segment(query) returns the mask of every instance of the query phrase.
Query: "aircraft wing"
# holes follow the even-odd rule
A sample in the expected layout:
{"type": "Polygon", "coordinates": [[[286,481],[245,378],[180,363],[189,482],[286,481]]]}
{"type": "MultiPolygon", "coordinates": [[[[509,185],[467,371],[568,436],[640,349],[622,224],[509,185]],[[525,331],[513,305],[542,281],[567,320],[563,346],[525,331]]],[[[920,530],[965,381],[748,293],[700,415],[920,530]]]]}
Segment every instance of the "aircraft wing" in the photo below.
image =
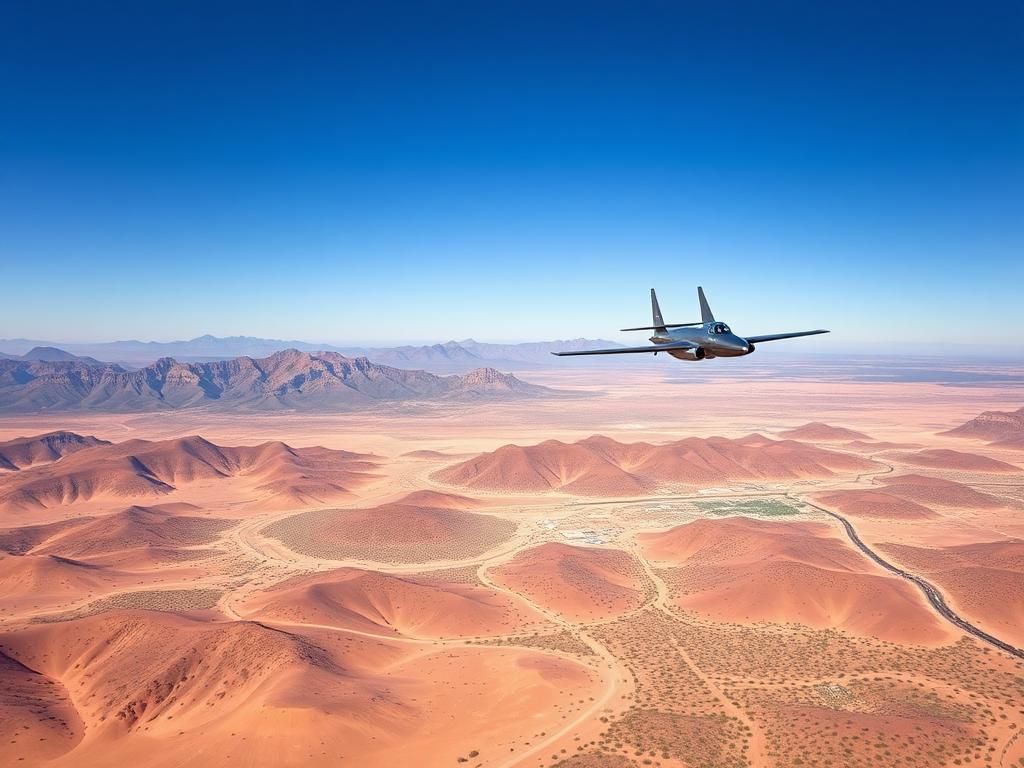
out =
{"type": "Polygon", "coordinates": [[[610,349],[587,350],[559,352],[553,352],[552,355],[561,356],[601,355],[618,354],[645,353],[650,353],[674,350],[694,349],[697,345],[687,342],[674,342],[672,343],[639,347],[622,347],[610,349]]]}
{"type": "Polygon", "coordinates": [[[800,337],[829,333],[829,330],[819,329],[817,330],[785,333],[744,337],[747,342],[752,343],[756,343],[800,337]]]}

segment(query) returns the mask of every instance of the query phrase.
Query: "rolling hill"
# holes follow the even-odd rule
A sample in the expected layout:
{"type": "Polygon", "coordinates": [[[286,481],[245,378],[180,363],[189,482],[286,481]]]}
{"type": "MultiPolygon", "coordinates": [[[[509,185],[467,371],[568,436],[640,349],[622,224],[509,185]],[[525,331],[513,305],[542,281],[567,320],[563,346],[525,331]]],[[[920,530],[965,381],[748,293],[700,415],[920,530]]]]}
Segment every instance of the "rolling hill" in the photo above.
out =
{"type": "Polygon", "coordinates": [[[413,576],[402,576],[355,568],[344,568],[329,572],[297,577],[274,587],[248,603],[245,612],[269,622],[328,624],[386,636],[400,634],[422,637],[446,637],[509,634],[531,624],[544,624],[543,618],[506,594],[475,584],[433,582],[413,576]]]}
{"type": "Polygon", "coordinates": [[[1017,473],[1023,471],[1018,467],[1009,463],[978,454],[957,451],[946,449],[926,449],[918,451],[897,454],[893,457],[906,464],[936,469],[943,469],[966,472],[1007,473],[1017,473]]]}
{"type": "Polygon", "coordinates": [[[796,622],[815,627],[839,627],[857,633],[901,642],[935,643],[948,635],[912,585],[882,572],[836,535],[835,529],[817,522],[781,522],[736,517],[717,520],[698,520],[660,532],[640,534],[639,540],[648,555],[670,566],[663,571],[676,605],[721,622],[796,622]]]}
{"type": "Polygon", "coordinates": [[[361,482],[375,466],[371,456],[317,447],[296,449],[277,441],[249,447],[222,447],[196,436],[161,441],[131,440],[120,443],[104,443],[83,449],[50,463],[31,467],[0,476],[0,506],[17,510],[41,509],[101,497],[116,499],[162,496],[173,492],[177,486],[203,480],[246,478],[267,498],[299,503],[328,500],[346,496],[350,487],[361,482]]]}
{"type": "Polygon", "coordinates": [[[874,465],[865,459],[789,440],[774,441],[758,434],[738,439],[720,437],[690,438],[663,445],[643,443],[624,444],[603,436],[594,436],[572,444],[551,440],[532,446],[508,445],[436,472],[432,478],[448,484],[483,490],[515,492],[561,491],[581,495],[624,496],[641,494],[663,484],[705,485],[725,482],[824,477],[838,473],[863,471],[874,465]]]}
{"type": "Polygon", "coordinates": [[[33,465],[51,462],[82,449],[110,443],[91,436],[82,436],[68,431],[57,431],[31,437],[21,437],[0,443],[0,469],[19,470],[33,465]]]}
{"type": "Polygon", "coordinates": [[[1024,407],[1011,412],[997,411],[987,411],[960,426],[940,434],[958,437],[979,439],[1009,447],[1024,447],[1024,407]]]}
{"type": "Polygon", "coordinates": [[[843,427],[834,426],[821,422],[811,422],[796,428],[778,433],[781,437],[798,440],[819,441],[845,441],[870,440],[869,436],[863,433],[843,427]]]}

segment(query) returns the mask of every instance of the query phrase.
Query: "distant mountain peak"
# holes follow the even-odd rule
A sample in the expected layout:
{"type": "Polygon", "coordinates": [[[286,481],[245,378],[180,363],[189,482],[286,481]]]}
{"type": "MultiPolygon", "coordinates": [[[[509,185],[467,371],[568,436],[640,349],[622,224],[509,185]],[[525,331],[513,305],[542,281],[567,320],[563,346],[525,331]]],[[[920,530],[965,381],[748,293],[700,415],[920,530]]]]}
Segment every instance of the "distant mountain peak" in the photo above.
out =
{"type": "Polygon", "coordinates": [[[44,409],[97,409],[111,411],[132,411],[203,406],[234,407],[257,409],[325,408],[342,409],[392,401],[552,395],[555,391],[529,383],[491,368],[479,368],[463,375],[440,376],[424,371],[382,365],[363,356],[351,358],[334,351],[312,352],[288,348],[258,359],[245,356],[210,362],[180,362],[172,357],[163,357],[146,367],[132,371],[67,362],[0,360],[0,410],[28,412],[44,409]]]}

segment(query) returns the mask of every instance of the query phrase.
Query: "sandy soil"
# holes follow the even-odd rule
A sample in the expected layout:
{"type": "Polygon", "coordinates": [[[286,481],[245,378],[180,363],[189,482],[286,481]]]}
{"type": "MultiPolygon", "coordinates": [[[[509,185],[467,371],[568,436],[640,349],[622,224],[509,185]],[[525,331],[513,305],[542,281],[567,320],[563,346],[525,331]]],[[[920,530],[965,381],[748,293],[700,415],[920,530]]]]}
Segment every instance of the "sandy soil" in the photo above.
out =
{"type": "Polygon", "coordinates": [[[995,386],[827,381],[750,373],[735,378],[668,361],[664,367],[523,373],[525,379],[596,395],[575,400],[403,406],[342,414],[54,414],[0,418],[0,442],[63,431],[111,442],[112,446],[64,436],[7,445],[0,480],[0,766],[318,766],[706,766],[875,765],[1015,765],[1024,755],[1024,667],[1019,658],[968,634],[938,613],[916,584],[886,570],[856,547],[829,510],[847,516],[867,547],[934,586],[962,619],[1014,646],[1024,646],[1024,481],[1019,450],[938,434],[989,410],[1019,409],[1019,391],[995,386]]]}

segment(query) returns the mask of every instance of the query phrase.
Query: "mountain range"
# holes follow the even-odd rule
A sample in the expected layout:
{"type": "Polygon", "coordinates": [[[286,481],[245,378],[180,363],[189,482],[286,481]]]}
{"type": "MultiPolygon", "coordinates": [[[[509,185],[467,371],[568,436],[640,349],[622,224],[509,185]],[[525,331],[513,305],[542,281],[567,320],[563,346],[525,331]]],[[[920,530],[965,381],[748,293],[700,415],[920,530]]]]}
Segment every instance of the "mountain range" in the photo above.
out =
{"type": "Polygon", "coordinates": [[[78,360],[62,361],[0,360],[0,410],[8,412],[35,412],[43,410],[92,409],[111,411],[144,411],[202,406],[239,407],[260,410],[317,408],[344,409],[388,401],[429,400],[465,400],[553,395],[556,391],[525,382],[491,368],[479,368],[460,375],[440,376],[420,370],[405,370],[331,352],[310,353],[290,348],[263,358],[240,357],[214,362],[180,362],[170,357],[130,372],[112,365],[90,365],[78,360]]]}
{"type": "Polygon", "coordinates": [[[19,339],[0,339],[0,359],[33,359],[51,361],[87,358],[92,361],[109,361],[131,367],[147,366],[164,357],[170,357],[183,362],[209,362],[245,356],[259,358],[287,349],[309,352],[336,352],[351,357],[366,357],[378,363],[399,367],[418,368],[438,373],[465,372],[479,367],[530,368],[553,365],[552,351],[593,349],[618,346],[614,341],[579,339],[515,344],[490,344],[468,339],[441,344],[380,347],[339,346],[291,340],[278,340],[244,336],[224,337],[205,335],[189,340],[162,342],[145,342],[133,340],[96,343],[59,343],[19,339]]]}

